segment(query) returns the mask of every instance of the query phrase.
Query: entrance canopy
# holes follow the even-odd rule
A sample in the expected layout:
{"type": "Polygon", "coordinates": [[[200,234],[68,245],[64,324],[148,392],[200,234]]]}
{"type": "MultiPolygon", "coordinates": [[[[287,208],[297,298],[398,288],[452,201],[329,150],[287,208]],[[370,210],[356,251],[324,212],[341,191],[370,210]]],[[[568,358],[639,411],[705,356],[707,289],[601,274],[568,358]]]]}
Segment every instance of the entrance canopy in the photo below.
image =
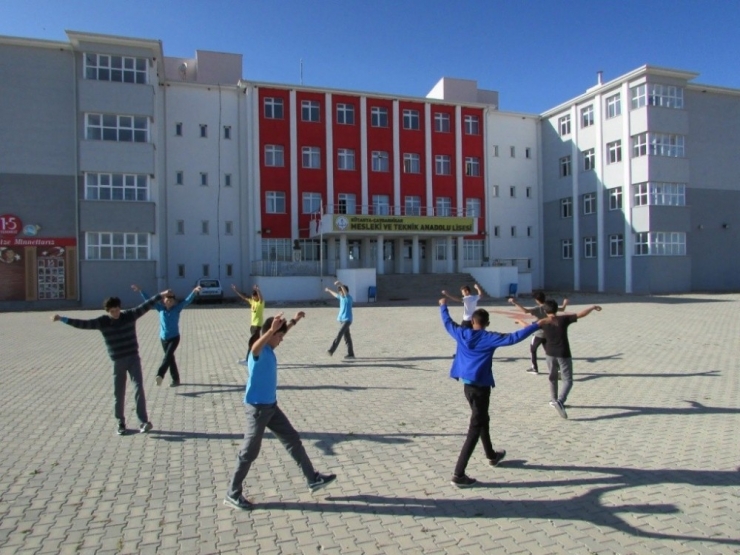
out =
{"type": "Polygon", "coordinates": [[[374,235],[393,236],[423,235],[428,236],[464,236],[477,235],[478,218],[472,217],[412,216],[357,215],[345,214],[322,214],[312,221],[310,228],[310,237],[338,235],[359,236],[370,236],[374,235]]]}

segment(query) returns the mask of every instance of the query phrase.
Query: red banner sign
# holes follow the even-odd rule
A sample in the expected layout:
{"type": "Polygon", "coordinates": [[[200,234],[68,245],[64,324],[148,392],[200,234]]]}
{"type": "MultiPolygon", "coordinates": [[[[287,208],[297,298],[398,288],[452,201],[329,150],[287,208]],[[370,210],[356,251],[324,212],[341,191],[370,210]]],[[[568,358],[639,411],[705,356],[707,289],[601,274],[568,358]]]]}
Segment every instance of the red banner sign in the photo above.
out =
{"type": "Polygon", "coordinates": [[[16,235],[21,232],[22,228],[22,221],[16,216],[9,214],[0,215],[0,236],[5,235],[16,235]]]}

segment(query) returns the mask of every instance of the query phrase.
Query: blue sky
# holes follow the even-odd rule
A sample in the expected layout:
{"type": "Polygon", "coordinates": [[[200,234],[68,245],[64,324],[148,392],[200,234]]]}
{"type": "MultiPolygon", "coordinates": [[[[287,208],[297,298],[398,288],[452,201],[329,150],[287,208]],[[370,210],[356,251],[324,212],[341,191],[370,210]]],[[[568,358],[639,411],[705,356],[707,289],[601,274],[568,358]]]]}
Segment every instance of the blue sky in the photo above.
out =
{"type": "Polygon", "coordinates": [[[244,79],[282,83],[300,83],[300,62],[303,58],[304,85],[424,97],[442,76],[477,80],[480,88],[499,90],[501,110],[540,113],[582,93],[596,82],[596,71],[603,70],[606,81],[646,64],[699,72],[696,82],[740,89],[740,1],[734,0],[349,0],[71,0],[0,0],[0,34],[66,41],[65,30],[70,30],[162,40],[166,56],[192,57],[196,49],[241,53],[244,57],[244,79]]]}

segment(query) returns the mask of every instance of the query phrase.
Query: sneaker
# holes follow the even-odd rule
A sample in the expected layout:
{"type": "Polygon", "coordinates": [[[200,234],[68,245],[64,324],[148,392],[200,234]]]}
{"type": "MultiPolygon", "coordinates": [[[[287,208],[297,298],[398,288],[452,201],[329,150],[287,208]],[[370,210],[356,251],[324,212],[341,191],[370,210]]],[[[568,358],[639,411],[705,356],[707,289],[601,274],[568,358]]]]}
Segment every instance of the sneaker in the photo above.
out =
{"type": "Polygon", "coordinates": [[[223,500],[223,504],[229,506],[243,510],[251,510],[254,505],[240,494],[238,498],[233,498],[228,495],[226,495],[223,500]]]}
{"type": "Polygon", "coordinates": [[[318,472],[316,472],[315,476],[314,481],[308,484],[309,490],[313,492],[317,491],[328,485],[336,479],[336,474],[329,474],[325,475],[318,472]]]}
{"type": "Polygon", "coordinates": [[[125,424],[126,423],[119,423],[117,430],[117,434],[121,436],[124,435],[126,435],[127,431],[125,424]]]}
{"type": "Polygon", "coordinates": [[[333,352],[331,349],[329,349],[326,351],[329,356],[333,356],[334,353],[333,352]]]}
{"type": "Polygon", "coordinates": [[[552,406],[564,420],[568,418],[567,414],[563,405],[560,401],[550,401],[550,406],[552,406]]]}
{"type": "Polygon", "coordinates": [[[236,361],[238,365],[248,366],[248,362],[247,359],[240,359],[236,361]]]}
{"type": "Polygon", "coordinates": [[[156,378],[156,385],[160,387],[163,381],[163,377],[158,375],[156,378]]]}
{"type": "Polygon", "coordinates": [[[476,479],[469,477],[466,475],[461,476],[457,476],[453,475],[450,483],[455,486],[459,488],[463,488],[470,487],[476,483],[476,479]]]}
{"type": "Polygon", "coordinates": [[[146,433],[152,430],[153,426],[151,422],[147,422],[143,424],[142,425],[139,431],[141,433],[146,433]]]}
{"type": "Polygon", "coordinates": [[[355,356],[353,355],[345,355],[344,358],[346,360],[354,360],[355,358],[355,356]]]}
{"type": "Polygon", "coordinates": [[[180,382],[178,381],[174,381],[172,382],[171,382],[169,387],[178,387],[180,386],[180,382]]]}
{"type": "Polygon", "coordinates": [[[506,455],[506,451],[504,450],[500,450],[502,451],[495,452],[495,455],[493,459],[489,459],[488,461],[491,466],[496,466],[504,459],[506,455]]]}
{"type": "Polygon", "coordinates": [[[531,367],[526,370],[527,373],[535,374],[539,374],[538,369],[536,369],[531,367]]]}

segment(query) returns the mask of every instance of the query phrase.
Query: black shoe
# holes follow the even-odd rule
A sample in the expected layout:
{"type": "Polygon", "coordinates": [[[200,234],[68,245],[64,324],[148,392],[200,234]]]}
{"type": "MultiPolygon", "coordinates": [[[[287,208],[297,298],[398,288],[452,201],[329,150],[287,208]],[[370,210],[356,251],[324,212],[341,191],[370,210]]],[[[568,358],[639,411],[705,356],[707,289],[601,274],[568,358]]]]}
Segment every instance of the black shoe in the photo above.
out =
{"type": "Polygon", "coordinates": [[[139,432],[142,433],[146,433],[152,430],[153,426],[151,422],[145,422],[147,423],[142,424],[140,429],[139,432]]]}
{"type": "Polygon", "coordinates": [[[314,481],[308,484],[309,490],[313,492],[317,491],[328,485],[336,479],[336,474],[330,474],[324,475],[316,472],[314,479],[314,481]]]}
{"type": "Polygon", "coordinates": [[[330,348],[329,350],[328,348],[327,353],[329,356],[333,356],[334,353],[333,352],[330,348]]]}
{"type": "Polygon", "coordinates": [[[172,381],[169,387],[179,387],[181,385],[179,381],[172,381]]]}
{"type": "Polygon", "coordinates": [[[125,424],[126,423],[119,423],[117,430],[117,434],[121,436],[124,435],[126,435],[127,431],[125,424]]]}
{"type": "Polygon", "coordinates": [[[466,475],[461,476],[457,476],[453,475],[450,483],[455,486],[459,488],[465,488],[470,487],[476,483],[476,479],[469,477],[466,475]]]}
{"type": "Polygon", "coordinates": [[[346,360],[353,360],[355,359],[355,355],[348,355],[350,354],[344,356],[345,361],[346,360]]]}
{"type": "Polygon", "coordinates": [[[531,367],[526,370],[527,373],[535,374],[539,374],[538,369],[536,369],[531,367]]]}
{"type": "Polygon", "coordinates": [[[504,459],[506,455],[506,451],[504,450],[500,450],[502,451],[495,452],[495,455],[493,459],[489,459],[488,461],[491,466],[496,466],[504,459]]]}
{"type": "Polygon", "coordinates": [[[255,506],[240,494],[238,498],[233,498],[227,495],[226,495],[222,504],[243,510],[250,510],[255,506]]]}

